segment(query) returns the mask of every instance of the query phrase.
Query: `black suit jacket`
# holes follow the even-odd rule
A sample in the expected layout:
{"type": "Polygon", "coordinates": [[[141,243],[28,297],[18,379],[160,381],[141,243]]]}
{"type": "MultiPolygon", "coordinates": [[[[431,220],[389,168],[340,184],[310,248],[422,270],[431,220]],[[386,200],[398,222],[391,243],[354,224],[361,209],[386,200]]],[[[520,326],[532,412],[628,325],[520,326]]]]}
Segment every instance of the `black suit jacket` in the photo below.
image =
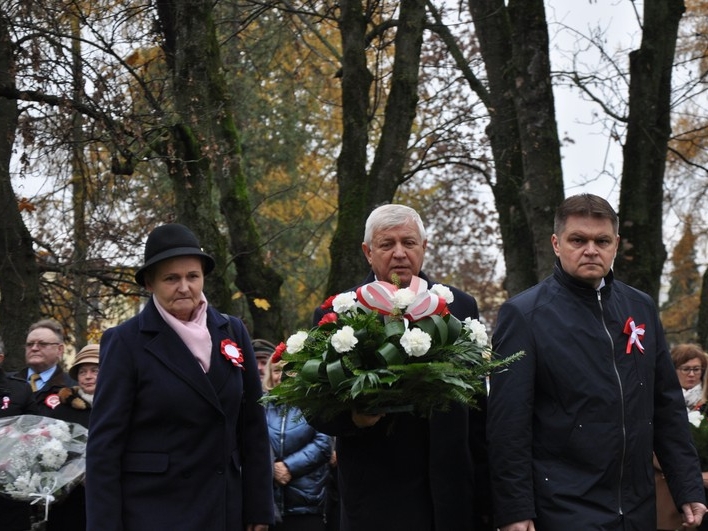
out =
{"type": "MultiPolygon", "coordinates": [[[[479,397],[479,410],[474,410],[455,403],[447,412],[436,412],[429,420],[404,413],[387,414],[371,428],[359,429],[353,423],[350,415],[342,415],[328,423],[315,418],[310,420],[316,429],[337,436],[336,444],[341,504],[341,531],[372,531],[388,529],[404,529],[408,531],[470,531],[474,529],[488,529],[481,523],[491,513],[485,437],[486,395],[479,397]]],[[[474,298],[454,287],[449,286],[455,299],[448,307],[457,319],[479,318],[478,306],[474,298]]],[[[315,325],[325,312],[318,307],[314,315],[315,325]]],[[[434,283],[424,273],[420,275],[431,287],[434,283]]],[[[375,281],[371,272],[363,284],[375,281]]]]}
{"type": "Polygon", "coordinates": [[[0,417],[14,416],[24,414],[38,414],[38,408],[33,396],[32,390],[30,386],[26,381],[19,377],[7,374],[0,367],[0,417]]]}
{"type": "MultiPolygon", "coordinates": [[[[73,379],[62,369],[61,365],[57,365],[55,371],[42,388],[32,393],[38,408],[38,414],[45,416],[52,416],[52,409],[59,404],[58,392],[61,388],[76,386],[77,382],[73,379]]],[[[28,377],[28,368],[26,367],[12,375],[23,380],[26,382],[28,377]]]]}

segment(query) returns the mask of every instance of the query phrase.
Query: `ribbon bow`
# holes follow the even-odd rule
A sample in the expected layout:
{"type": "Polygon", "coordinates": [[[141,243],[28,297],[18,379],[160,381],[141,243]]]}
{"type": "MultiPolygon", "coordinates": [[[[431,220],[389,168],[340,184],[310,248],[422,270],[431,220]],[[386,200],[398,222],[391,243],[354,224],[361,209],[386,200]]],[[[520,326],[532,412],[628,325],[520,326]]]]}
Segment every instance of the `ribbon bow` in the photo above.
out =
{"type": "MultiPolygon", "coordinates": [[[[441,313],[446,305],[445,300],[433,293],[427,291],[427,282],[419,277],[413,276],[408,287],[415,295],[414,299],[404,310],[404,317],[411,321],[417,321],[425,317],[441,313]]],[[[390,315],[396,313],[394,302],[395,293],[399,288],[392,284],[382,281],[375,281],[357,288],[357,299],[362,305],[383,315],[390,315]]]]}
{"type": "Polygon", "coordinates": [[[643,355],[644,351],[644,348],[641,342],[641,338],[645,335],[645,324],[636,325],[631,315],[626,321],[623,332],[629,336],[626,347],[626,353],[631,354],[632,345],[636,345],[639,350],[643,355]]]}
{"type": "Polygon", "coordinates": [[[51,486],[43,486],[40,492],[36,493],[30,493],[30,498],[36,498],[29,503],[33,505],[43,500],[45,510],[44,521],[48,521],[48,513],[50,504],[56,500],[52,493],[56,490],[57,482],[56,477],[51,486]]]}
{"type": "Polygon", "coordinates": [[[367,308],[378,312],[383,315],[389,315],[394,312],[393,295],[398,288],[394,285],[383,281],[375,281],[358,288],[356,295],[359,302],[367,308]]]}

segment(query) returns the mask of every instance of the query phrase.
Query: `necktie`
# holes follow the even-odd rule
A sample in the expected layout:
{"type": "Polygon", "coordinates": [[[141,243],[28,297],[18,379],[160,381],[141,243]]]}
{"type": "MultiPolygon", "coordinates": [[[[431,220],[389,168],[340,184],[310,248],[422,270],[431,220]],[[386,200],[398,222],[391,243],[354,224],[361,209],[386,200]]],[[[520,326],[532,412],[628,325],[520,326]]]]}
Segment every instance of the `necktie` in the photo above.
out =
{"type": "Polygon", "coordinates": [[[37,381],[41,378],[40,374],[35,373],[30,376],[30,384],[33,392],[36,392],[38,389],[37,385],[37,381]]]}

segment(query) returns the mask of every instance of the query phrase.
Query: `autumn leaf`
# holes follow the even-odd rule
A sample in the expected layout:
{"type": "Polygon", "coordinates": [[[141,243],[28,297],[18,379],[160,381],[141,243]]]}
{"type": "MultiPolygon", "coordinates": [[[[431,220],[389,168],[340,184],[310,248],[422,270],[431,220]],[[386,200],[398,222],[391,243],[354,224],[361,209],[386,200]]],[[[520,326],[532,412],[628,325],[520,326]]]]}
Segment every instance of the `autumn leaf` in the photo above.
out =
{"type": "Polygon", "coordinates": [[[18,205],[18,210],[21,212],[25,211],[27,212],[31,212],[35,211],[36,208],[34,204],[28,199],[23,197],[19,200],[18,205]]]}
{"type": "Polygon", "coordinates": [[[256,307],[265,311],[269,310],[271,305],[270,304],[267,299],[258,298],[254,298],[253,302],[256,307]]]}

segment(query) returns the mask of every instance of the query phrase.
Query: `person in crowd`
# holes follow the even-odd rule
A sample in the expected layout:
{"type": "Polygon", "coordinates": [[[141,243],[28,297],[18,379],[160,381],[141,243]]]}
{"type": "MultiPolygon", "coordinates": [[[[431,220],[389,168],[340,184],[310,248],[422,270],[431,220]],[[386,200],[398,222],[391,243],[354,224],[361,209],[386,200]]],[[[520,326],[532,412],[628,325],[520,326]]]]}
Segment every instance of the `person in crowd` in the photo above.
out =
{"type": "MultiPolygon", "coordinates": [[[[405,529],[409,531],[446,531],[491,529],[489,522],[490,508],[485,440],[485,420],[486,396],[480,396],[478,409],[473,409],[454,403],[448,411],[433,413],[430,418],[423,418],[407,413],[366,414],[355,411],[326,422],[321,419],[308,419],[317,430],[335,436],[342,531],[367,531],[389,529],[405,529]]],[[[372,269],[364,284],[377,280],[399,283],[400,287],[407,287],[414,275],[424,279],[430,285],[434,284],[422,270],[427,240],[425,227],[418,213],[412,208],[397,203],[377,207],[367,218],[362,250],[372,269]]],[[[455,297],[448,310],[459,319],[478,318],[478,307],[474,298],[458,289],[448,286],[455,297]]],[[[316,309],[314,323],[320,322],[324,310],[316,309]]]]}
{"type": "MultiPolygon", "coordinates": [[[[0,418],[29,414],[38,414],[38,407],[29,384],[23,378],[7,375],[2,367],[5,357],[5,344],[0,338],[0,418]]],[[[30,527],[31,507],[29,503],[15,500],[0,496],[0,527],[5,531],[27,531],[30,527]]]]}
{"type": "Polygon", "coordinates": [[[262,382],[266,374],[266,364],[275,350],[275,345],[264,339],[257,338],[252,340],[252,344],[258,365],[259,374],[262,382]]]}
{"type": "MultiPolygon", "coordinates": [[[[58,395],[60,402],[51,412],[52,417],[68,422],[79,424],[88,429],[99,366],[99,344],[87,344],[76,355],[69,371],[70,377],[78,382],[78,386],[66,387],[58,390],[58,395]]],[[[47,527],[47,531],[84,531],[86,527],[86,518],[85,489],[82,484],[74,487],[65,498],[51,505],[47,527]]]]}
{"type": "Polygon", "coordinates": [[[38,414],[38,407],[35,401],[31,387],[22,377],[14,375],[7,374],[2,367],[5,357],[5,345],[1,338],[0,340],[0,418],[25,414],[38,414]]]}
{"type": "Polygon", "coordinates": [[[703,383],[708,365],[708,356],[699,345],[688,343],[683,343],[675,346],[671,349],[671,356],[678,378],[682,390],[687,411],[698,410],[705,404],[703,383]]]}
{"type": "MultiPolygon", "coordinates": [[[[262,386],[266,375],[266,369],[268,361],[275,351],[275,345],[268,341],[256,338],[252,339],[252,343],[259,367],[259,373],[262,386]]],[[[273,496],[274,520],[276,525],[282,522],[282,518],[278,507],[275,503],[275,499],[273,496]]],[[[272,446],[271,445],[270,450],[271,463],[275,462],[275,454],[272,446]]],[[[273,387],[267,390],[263,388],[264,393],[268,391],[273,387]]]]}
{"type": "Polygon", "coordinates": [[[69,371],[70,377],[78,382],[77,386],[63,388],[58,391],[59,405],[52,411],[51,416],[68,422],[78,423],[88,428],[98,374],[99,362],[99,344],[87,344],[76,355],[69,371]]]}
{"type": "MultiPolygon", "coordinates": [[[[274,531],[325,531],[324,515],[326,494],[326,485],[329,472],[328,465],[332,450],[332,442],[329,436],[319,432],[310,426],[297,408],[288,408],[267,404],[266,410],[273,460],[274,493],[275,503],[282,520],[270,529],[274,531]]],[[[271,357],[267,362],[263,384],[264,391],[268,392],[280,383],[284,362],[275,360],[271,357]]]]}
{"type": "Polygon", "coordinates": [[[61,325],[53,319],[42,319],[32,324],[29,329],[26,341],[25,350],[26,367],[12,375],[27,381],[31,385],[35,400],[39,407],[39,414],[46,416],[51,416],[51,411],[59,404],[58,391],[63,388],[76,385],[76,381],[71,378],[62,368],[61,364],[64,353],[64,335],[61,325]]]}
{"type": "MultiPolygon", "coordinates": [[[[683,394],[687,412],[698,412],[705,413],[706,405],[706,386],[704,382],[708,376],[705,369],[708,365],[708,356],[699,345],[690,343],[681,343],[671,348],[671,356],[683,394]]],[[[682,527],[682,514],[678,511],[675,503],[669,491],[667,483],[658,461],[655,456],[654,460],[657,507],[657,530],[672,530],[682,527]]],[[[708,518],[705,518],[699,527],[691,527],[687,529],[708,529],[708,518]]],[[[708,471],[702,471],[704,486],[708,486],[708,471]]]]}
{"type": "Polygon", "coordinates": [[[186,226],[174,223],[158,226],[147,237],[143,265],[135,274],[136,282],[152,294],[140,314],[104,332],[100,344],[101,362],[91,416],[86,459],[87,530],[92,531],[136,531],[178,529],[184,531],[265,531],[273,522],[272,475],[265,410],[259,402],[262,393],[257,364],[246,328],[240,319],[222,314],[209,305],[203,291],[205,276],[214,269],[215,260],[203,251],[196,236],[186,226]]]}
{"type": "Polygon", "coordinates": [[[491,346],[498,356],[505,357],[523,351],[525,355],[491,377],[487,428],[495,522],[502,531],[632,530],[641,531],[657,529],[652,451],[656,454],[687,526],[699,524],[706,510],[699,462],[691,438],[682,395],[653,299],[614,278],[611,267],[619,245],[618,216],[606,200],[588,193],[566,198],[557,208],[551,242],[557,258],[552,275],[501,305],[491,346]]]}

